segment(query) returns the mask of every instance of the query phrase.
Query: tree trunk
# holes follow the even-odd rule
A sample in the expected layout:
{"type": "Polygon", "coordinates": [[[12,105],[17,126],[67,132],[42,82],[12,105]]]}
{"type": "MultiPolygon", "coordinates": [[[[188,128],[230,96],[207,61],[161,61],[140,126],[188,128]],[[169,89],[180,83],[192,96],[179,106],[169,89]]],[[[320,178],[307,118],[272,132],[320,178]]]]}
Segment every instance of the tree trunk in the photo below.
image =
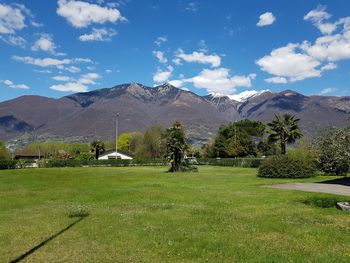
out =
{"type": "Polygon", "coordinates": [[[98,160],[99,154],[99,150],[97,149],[95,149],[95,159],[98,160]]]}
{"type": "Polygon", "coordinates": [[[286,154],[286,146],[285,142],[281,140],[281,145],[280,143],[281,149],[281,154],[284,155],[286,154]]]}

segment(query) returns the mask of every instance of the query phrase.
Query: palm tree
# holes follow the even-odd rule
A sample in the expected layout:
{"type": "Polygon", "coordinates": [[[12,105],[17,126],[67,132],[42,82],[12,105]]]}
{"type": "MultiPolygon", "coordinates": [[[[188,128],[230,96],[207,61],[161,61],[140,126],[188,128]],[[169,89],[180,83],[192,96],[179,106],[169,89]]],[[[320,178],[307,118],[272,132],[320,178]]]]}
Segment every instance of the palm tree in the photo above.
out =
{"type": "Polygon", "coordinates": [[[170,171],[172,172],[176,172],[180,171],[181,167],[181,161],[183,157],[184,153],[187,149],[188,148],[187,141],[182,125],[178,122],[175,122],[172,127],[168,128],[166,131],[166,142],[167,158],[171,163],[171,167],[170,171]]]}
{"type": "Polygon", "coordinates": [[[98,140],[94,140],[90,145],[91,149],[91,152],[95,153],[95,158],[97,161],[100,153],[101,152],[105,150],[105,145],[102,141],[98,140]]]}
{"type": "Polygon", "coordinates": [[[298,125],[299,120],[294,116],[290,114],[285,114],[281,116],[276,114],[271,123],[266,124],[270,129],[266,132],[270,135],[268,135],[268,142],[275,142],[279,141],[281,150],[281,154],[286,154],[286,143],[294,143],[295,141],[303,136],[300,129],[298,125]]]}

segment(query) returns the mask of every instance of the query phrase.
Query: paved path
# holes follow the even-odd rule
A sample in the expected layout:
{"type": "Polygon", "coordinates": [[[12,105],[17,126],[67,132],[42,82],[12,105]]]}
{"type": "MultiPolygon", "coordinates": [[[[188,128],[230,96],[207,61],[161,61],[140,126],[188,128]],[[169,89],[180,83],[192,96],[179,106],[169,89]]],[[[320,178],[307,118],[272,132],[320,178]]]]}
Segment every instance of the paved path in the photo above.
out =
{"type": "Polygon", "coordinates": [[[284,184],[268,185],[264,187],[266,187],[279,189],[292,190],[296,190],[310,192],[315,192],[328,193],[332,194],[350,196],[350,186],[332,184],[318,183],[293,183],[289,184],[284,184]]]}

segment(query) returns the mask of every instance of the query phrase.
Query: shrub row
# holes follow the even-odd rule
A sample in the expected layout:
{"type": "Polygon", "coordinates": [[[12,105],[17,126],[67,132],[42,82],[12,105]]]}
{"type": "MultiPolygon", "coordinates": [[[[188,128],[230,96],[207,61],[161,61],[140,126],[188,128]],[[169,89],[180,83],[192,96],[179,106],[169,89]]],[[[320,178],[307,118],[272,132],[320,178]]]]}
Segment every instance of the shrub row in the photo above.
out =
{"type": "Polygon", "coordinates": [[[259,167],[262,162],[265,159],[261,158],[225,158],[221,159],[209,158],[206,159],[202,158],[201,159],[197,159],[198,164],[201,165],[225,166],[234,167],[255,168],[259,167]]]}
{"type": "Polygon", "coordinates": [[[0,170],[13,169],[15,169],[17,164],[17,161],[11,160],[0,160],[0,170]]]}
{"type": "Polygon", "coordinates": [[[297,157],[299,156],[279,155],[275,156],[271,156],[263,162],[261,164],[258,171],[258,177],[277,178],[306,178],[314,176],[316,171],[316,167],[315,163],[312,159],[297,157]]]}
{"type": "Polygon", "coordinates": [[[65,167],[70,167],[93,166],[108,166],[112,167],[133,166],[158,166],[165,165],[165,164],[162,159],[142,160],[56,160],[50,159],[52,160],[42,160],[38,162],[39,167],[42,168],[65,167]]]}

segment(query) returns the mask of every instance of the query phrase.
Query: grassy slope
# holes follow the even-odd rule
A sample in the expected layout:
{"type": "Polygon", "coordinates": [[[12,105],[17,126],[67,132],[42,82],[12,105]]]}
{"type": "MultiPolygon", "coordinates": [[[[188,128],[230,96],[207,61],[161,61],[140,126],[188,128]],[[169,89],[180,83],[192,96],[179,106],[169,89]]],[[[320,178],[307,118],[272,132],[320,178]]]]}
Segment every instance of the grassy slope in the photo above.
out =
{"type": "Polygon", "coordinates": [[[27,258],[25,262],[173,262],[242,262],[350,262],[350,216],[333,208],[319,208],[303,204],[302,201],[312,196],[327,196],[321,194],[263,188],[259,185],[286,182],[291,180],[274,180],[255,177],[257,170],[219,167],[200,167],[200,173],[172,174],[165,173],[165,168],[137,168],[76,168],[0,171],[0,262],[8,262],[74,221],[66,215],[72,205],[88,205],[91,215],[63,234],[27,258]]]}

